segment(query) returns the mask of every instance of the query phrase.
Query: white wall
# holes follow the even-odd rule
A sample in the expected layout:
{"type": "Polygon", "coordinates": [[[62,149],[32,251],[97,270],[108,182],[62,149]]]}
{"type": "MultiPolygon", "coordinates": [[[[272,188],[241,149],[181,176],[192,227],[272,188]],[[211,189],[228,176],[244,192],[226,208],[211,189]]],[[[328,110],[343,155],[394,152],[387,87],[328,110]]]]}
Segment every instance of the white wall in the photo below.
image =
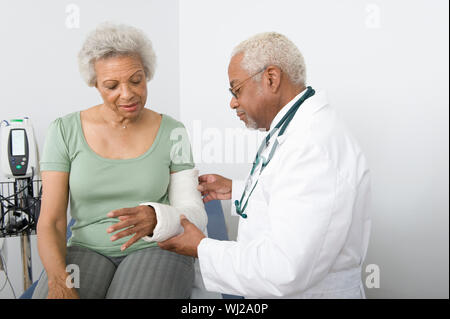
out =
{"type": "Polygon", "coordinates": [[[281,0],[230,0],[226,1],[190,0],[180,2],[180,84],[181,118],[190,129],[194,151],[202,173],[215,172],[233,178],[242,178],[249,168],[249,164],[243,161],[225,164],[220,162],[221,153],[246,151],[244,148],[224,146],[212,150],[211,141],[225,139],[227,128],[243,127],[229,107],[227,68],[232,48],[247,37],[263,31],[277,31],[285,34],[295,42],[303,53],[307,64],[308,84],[317,89],[324,89],[358,139],[369,161],[373,178],[373,230],[366,264],[377,264],[380,268],[380,288],[366,289],[369,298],[448,297],[448,211],[448,132],[448,0],[348,1],[323,0],[315,1],[281,0]],[[198,133],[201,125],[204,134],[198,133]]]}
{"type": "MultiPolygon", "coordinates": [[[[134,0],[122,1],[100,0],[93,1],[83,0],[66,1],[2,0],[0,4],[0,36],[2,49],[0,53],[0,120],[26,116],[32,119],[39,147],[42,151],[46,130],[51,121],[60,116],[101,103],[101,99],[95,88],[89,88],[82,80],[78,72],[77,55],[88,32],[95,28],[100,22],[109,21],[129,24],[142,29],[152,41],[157,57],[158,63],[154,79],[148,84],[149,94],[147,107],[179,118],[178,13],[178,0],[148,0],[144,1],[134,0]],[[78,10],[79,28],[76,20],[78,10]]],[[[22,274],[19,238],[8,238],[6,244],[7,262],[10,278],[17,296],[22,293],[22,274]]],[[[33,280],[37,279],[43,269],[37,252],[35,236],[32,237],[33,280]]],[[[8,285],[0,294],[0,298],[13,298],[11,290],[8,285]]],[[[0,271],[0,287],[4,281],[4,273],[0,271]]],[[[1,174],[0,181],[6,180],[1,174]]]]}

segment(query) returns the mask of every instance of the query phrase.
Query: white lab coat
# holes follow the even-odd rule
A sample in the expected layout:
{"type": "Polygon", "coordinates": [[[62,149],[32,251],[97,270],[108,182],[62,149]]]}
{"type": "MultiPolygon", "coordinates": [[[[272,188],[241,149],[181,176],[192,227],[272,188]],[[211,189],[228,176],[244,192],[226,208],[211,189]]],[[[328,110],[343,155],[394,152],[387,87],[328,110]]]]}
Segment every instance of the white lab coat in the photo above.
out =
{"type": "MultiPolygon", "coordinates": [[[[253,298],[359,298],[364,297],[361,275],[361,268],[369,242],[370,220],[368,210],[370,187],[369,171],[362,151],[337,116],[333,107],[329,105],[324,92],[318,92],[304,102],[282,136],[278,137],[279,145],[271,161],[262,173],[246,209],[247,219],[240,218],[237,241],[220,241],[208,238],[203,239],[198,248],[199,263],[204,283],[207,290],[253,298]]],[[[303,91],[279,112],[271,124],[271,130],[294,103],[306,91],[303,91]]],[[[244,183],[233,182],[232,210],[235,198],[240,200],[244,183]]],[[[273,139],[263,155],[270,152],[273,139]]]]}

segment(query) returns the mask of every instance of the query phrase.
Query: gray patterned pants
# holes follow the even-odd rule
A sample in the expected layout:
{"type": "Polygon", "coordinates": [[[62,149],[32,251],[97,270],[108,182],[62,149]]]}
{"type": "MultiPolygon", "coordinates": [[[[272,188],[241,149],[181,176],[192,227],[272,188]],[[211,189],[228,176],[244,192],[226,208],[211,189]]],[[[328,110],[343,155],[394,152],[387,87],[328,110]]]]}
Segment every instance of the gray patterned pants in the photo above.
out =
{"type": "MultiPolygon", "coordinates": [[[[171,298],[184,299],[190,297],[194,279],[194,258],[180,255],[155,247],[151,247],[133,252],[126,256],[113,258],[104,256],[84,247],[74,246],[67,248],[66,261],[67,265],[72,264],[78,265],[80,276],[78,292],[81,299],[134,299],[171,298]]],[[[42,299],[47,297],[48,291],[47,275],[44,270],[33,294],[33,299],[42,299]]]]}

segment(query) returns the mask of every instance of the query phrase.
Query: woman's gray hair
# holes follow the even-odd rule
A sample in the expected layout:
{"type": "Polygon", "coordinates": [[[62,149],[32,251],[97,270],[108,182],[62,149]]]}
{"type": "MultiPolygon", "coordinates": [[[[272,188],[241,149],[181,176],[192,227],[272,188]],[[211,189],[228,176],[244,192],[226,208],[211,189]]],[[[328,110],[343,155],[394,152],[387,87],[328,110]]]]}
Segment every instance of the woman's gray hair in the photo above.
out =
{"type": "MultiPolygon", "coordinates": [[[[241,64],[242,68],[252,75],[270,65],[278,66],[283,72],[287,73],[292,83],[296,85],[306,84],[306,69],[303,56],[295,44],[284,35],[274,32],[266,32],[257,34],[242,42],[232,50],[232,57],[240,53],[244,54],[241,64]]],[[[254,79],[259,82],[262,75],[258,74],[254,79]]]]}
{"type": "Polygon", "coordinates": [[[89,86],[96,86],[96,75],[94,65],[97,60],[110,57],[119,56],[131,56],[135,55],[140,58],[143,66],[147,81],[152,80],[156,66],[156,56],[151,42],[145,34],[140,30],[134,27],[126,25],[119,25],[108,23],[103,23],[88,35],[78,55],[78,61],[80,73],[85,81],[89,86]]]}

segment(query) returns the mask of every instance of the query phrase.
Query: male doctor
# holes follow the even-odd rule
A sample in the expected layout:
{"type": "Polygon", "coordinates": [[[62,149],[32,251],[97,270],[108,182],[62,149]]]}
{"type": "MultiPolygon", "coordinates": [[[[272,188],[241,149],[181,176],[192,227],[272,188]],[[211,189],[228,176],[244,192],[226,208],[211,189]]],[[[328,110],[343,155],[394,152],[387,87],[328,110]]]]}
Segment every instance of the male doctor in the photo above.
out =
{"type": "Polygon", "coordinates": [[[215,174],[200,175],[198,189],[204,197],[204,201],[232,199],[232,208],[240,217],[237,241],[221,241],[208,238],[182,215],[180,220],[185,232],[158,244],[162,248],[186,255],[198,257],[202,277],[207,290],[253,298],[365,298],[361,277],[361,268],[368,245],[370,229],[368,206],[370,188],[369,171],[361,149],[337,116],[336,111],[327,101],[325,94],[305,85],[305,67],[303,58],[297,47],[283,35],[276,33],[261,33],[243,42],[234,49],[228,70],[232,97],[230,106],[249,129],[264,129],[269,133],[259,149],[246,183],[239,183],[215,174]]]}

